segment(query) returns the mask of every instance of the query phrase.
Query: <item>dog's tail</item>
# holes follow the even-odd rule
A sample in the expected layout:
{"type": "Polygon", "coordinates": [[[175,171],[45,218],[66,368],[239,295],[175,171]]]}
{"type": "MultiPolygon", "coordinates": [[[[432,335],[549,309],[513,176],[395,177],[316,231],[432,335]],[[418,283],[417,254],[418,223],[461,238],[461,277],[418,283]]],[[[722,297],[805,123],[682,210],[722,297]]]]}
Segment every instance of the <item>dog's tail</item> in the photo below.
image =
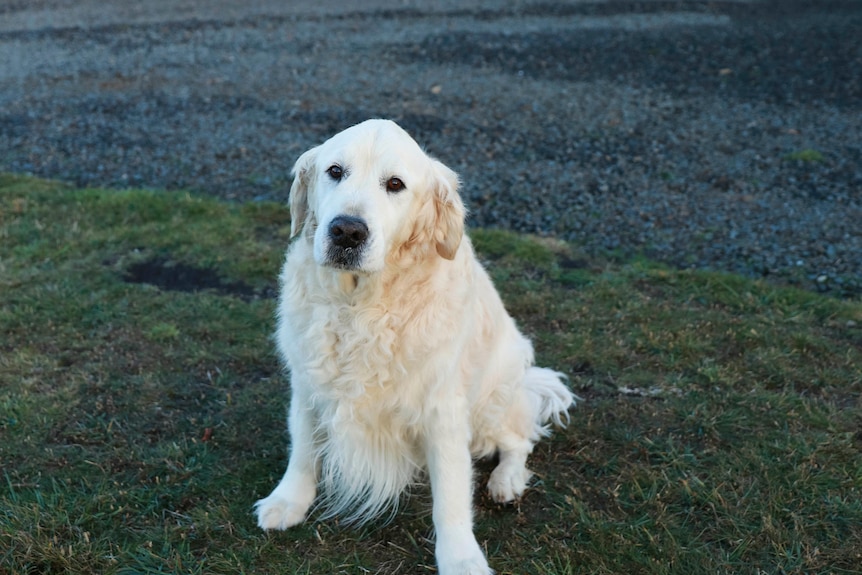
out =
{"type": "Polygon", "coordinates": [[[547,435],[550,431],[547,423],[552,422],[558,426],[564,427],[569,421],[569,409],[575,405],[581,398],[574,394],[564,383],[565,375],[561,373],[550,369],[537,367],[529,367],[524,378],[524,387],[533,409],[537,431],[543,436],[547,435]]]}

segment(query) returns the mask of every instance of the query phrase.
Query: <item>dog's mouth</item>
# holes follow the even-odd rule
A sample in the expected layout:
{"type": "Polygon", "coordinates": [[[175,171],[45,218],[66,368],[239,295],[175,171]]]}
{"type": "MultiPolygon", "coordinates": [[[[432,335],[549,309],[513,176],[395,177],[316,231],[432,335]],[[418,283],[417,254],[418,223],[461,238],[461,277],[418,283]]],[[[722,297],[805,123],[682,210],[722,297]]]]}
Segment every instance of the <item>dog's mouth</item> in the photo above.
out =
{"type": "Polygon", "coordinates": [[[348,271],[358,271],[361,266],[362,255],[360,249],[352,248],[342,248],[331,244],[326,254],[326,265],[338,269],[348,271]]]}

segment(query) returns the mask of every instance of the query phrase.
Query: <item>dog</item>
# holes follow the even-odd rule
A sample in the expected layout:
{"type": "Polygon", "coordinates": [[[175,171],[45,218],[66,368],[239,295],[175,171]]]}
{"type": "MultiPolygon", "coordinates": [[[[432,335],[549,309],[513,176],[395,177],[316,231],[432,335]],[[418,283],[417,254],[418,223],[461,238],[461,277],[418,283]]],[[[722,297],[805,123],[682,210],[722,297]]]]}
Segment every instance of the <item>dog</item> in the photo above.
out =
{"type": "Polygon", "coordinates": [[[536,442],[550,433],[550,422],[563,426],[577,397],[565,386],[562,373],[534,366],[533,344],[519,332],[465,234],[465,207],[458,193],[459,178],[451,169],[427,155],[396,122],[374,119],[352,126],[298,157],[289,198],[292,239],[281,274],[276,336],[277,348],[290,373],[291,396],[288,417],[290,451],[287,470],[273,492],[255,505],[259,527],[284,530],[304,521],[321,485],[323,517],[338,515],[342,520],[364,522],[394,508],[402,492],[426,474],[431,486],[436,559],[440,575],[485,575],[493,573],[473,532],[472,497],[472,459],[500,455],[487,484],[494,501],[508,503],[523,495],[531,475],[525,463],[536,442]]]}

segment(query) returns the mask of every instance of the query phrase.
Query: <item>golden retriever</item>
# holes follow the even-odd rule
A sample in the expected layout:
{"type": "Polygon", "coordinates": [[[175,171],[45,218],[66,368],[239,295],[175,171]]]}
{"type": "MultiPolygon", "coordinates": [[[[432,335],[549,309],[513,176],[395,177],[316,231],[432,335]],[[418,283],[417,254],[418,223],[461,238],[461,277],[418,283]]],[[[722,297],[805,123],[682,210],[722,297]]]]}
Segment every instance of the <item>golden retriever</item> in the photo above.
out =
{"type": "Polygon", "coordinates": [[[295,165],[290,200],[292,242],[280,277],[277,347],[292,376],[288,423],[291,445],[286,473],[270,495],[256,503],[257,522],[263,529],[286,529],[303,521],[322,486],[321,508],[346,520],[365,521],[394,506],[402,492],[426,472],[431,484],[436,558],[440,575],[486,575],[492,572],[472,530],[472,458],[499,454],[499,463],[488,479],[489,494],[498,502],[511,502],[525,491],[530,475],[525,462],[535,443],[549,432],[548,423],[562,424],[576,398],[556,371],[533,366],[533,345],[518,330],[464,233],[465,209],[458,193],[459,179],[451,169],[427,155],[402,128],[388,120],[369,120],[345,130],[300,156],[295,165]]]}

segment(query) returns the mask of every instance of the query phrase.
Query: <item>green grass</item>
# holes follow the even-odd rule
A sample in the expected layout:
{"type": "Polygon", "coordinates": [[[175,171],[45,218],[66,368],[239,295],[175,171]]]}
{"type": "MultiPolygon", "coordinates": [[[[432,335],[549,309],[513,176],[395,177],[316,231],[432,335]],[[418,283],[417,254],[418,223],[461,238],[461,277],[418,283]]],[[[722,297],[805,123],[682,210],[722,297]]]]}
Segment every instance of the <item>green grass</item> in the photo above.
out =
{"type": "MultiPolygon", "coordinates": [[[[285,388],[271,343],[274,283],[288,238],[289,213],[275,204],[229,204],[184,194],[138,191],[75,190],[53,182],[7,175],[0,179],[0,573],[205,573],[414,574],[435,573],[427,490],[412,495],[392,523],[348,530],[335,521],[314,522],[284,533],[262,533],[254,524],[251,505],[273,487],[285,466],[285,388]],[[216,271],[224,284],[193,294],[123,280],[134,265],[149,261],[216,271]]],[[[530,461],[537,483],[516,506],[500,507],[477,488],[476,533],[499,574],[740,573],[862,573],[862,304],[722,274],[672,270],[646,261],[615,263],[595,260],[560,242],[476,229],[471,235],[515,318],[534,339],[541,363],[569,373],[574,389],[587,400],[573,412],[570,427],[538,445],[530,461]]],[[[476,480],[484,484],[493,463],[479,463],[476,480]]]]}
{"type": "Polygon", "coordinates": [[[821,163],[825,161],[825,156],[819,151],[812,149],[805,149],[799,151],[788,153],[782,158],[786,161],[796,161],[804,163],[821,163]]]}

